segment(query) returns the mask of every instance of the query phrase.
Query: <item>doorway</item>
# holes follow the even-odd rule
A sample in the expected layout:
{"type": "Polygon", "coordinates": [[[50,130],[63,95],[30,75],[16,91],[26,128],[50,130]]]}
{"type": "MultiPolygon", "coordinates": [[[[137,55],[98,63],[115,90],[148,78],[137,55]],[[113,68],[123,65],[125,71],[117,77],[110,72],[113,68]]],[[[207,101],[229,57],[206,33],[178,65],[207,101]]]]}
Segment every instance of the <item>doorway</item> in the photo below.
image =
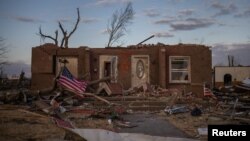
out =
{"type": "Polygon", "coordinates": [[[118,56],[106,55],[100,55],[99,60],[99,79],[102,79],[104,77],[111,77],[111,78],[110,82],[115,83],[117,83],[118,73],[118,68],[117,70],[118,64],[118,56]]]}
{"type": "Polygon", "coordinates": [[[104,64],[104,77],[108,77],[111,76],[111,62],[107,61],[105,61],[104,64]]]}
{"type": "Polygon", "coordinates": [[[226,86],[230,86],[232,83],[232,75],[230,74],[225,74],[224,77],[224,85],[226,86]]]}

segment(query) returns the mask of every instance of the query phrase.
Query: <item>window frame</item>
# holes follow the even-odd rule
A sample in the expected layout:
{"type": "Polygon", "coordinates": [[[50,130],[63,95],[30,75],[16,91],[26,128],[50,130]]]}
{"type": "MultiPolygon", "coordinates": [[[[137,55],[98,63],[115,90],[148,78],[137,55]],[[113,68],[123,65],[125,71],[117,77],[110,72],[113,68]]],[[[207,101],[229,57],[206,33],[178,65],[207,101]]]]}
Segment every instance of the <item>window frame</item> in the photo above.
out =
{"type": "Polygon", "coordinates": [[[172,83],[191,83],[191,61],[190,56],[169,56],[169,82],[172,83]],[[187,69],[172,69],[172,61],[174,61],[174,59],[184,59],[185,62],[186,60],[188,64],[187,69]],[[172,80],[172,72],[187,72],[188,76],[188,80],[172,80]]]}

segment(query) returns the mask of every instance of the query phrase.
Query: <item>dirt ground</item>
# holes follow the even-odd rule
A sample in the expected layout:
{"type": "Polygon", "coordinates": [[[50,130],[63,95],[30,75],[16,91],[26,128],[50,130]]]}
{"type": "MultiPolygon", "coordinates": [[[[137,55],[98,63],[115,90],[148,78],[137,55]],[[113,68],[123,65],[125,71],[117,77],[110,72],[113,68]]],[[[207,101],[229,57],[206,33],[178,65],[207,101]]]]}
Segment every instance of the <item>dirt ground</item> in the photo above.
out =
{"type": "Polygon", "coordinates": [[[52,121],[50,117],[32,112],[28,111],[28,107],[24,106],[6,105],[1,105],[0,108],[0,139],[6,141],[57,141],[61,140],[61,141],[65,140],[78,141],[85,141],[84,139],[77,135],[69,131],[62,128],[57,127],[52,121]]]}

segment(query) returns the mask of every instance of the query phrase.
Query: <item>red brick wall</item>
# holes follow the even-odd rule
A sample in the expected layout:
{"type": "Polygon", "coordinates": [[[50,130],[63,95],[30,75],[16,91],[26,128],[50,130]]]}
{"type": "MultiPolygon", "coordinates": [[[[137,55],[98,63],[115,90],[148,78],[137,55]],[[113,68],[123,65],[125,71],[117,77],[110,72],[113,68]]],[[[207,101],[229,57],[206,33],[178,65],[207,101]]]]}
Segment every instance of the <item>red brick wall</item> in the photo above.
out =
{"type": "Polygon", "coordinates": [[[56,64],[54,62],[54,56],[60,56],[71,57],[73,56],[78,58],[78,66],[76,66],[78,69],[78,76],[80,77],[89,72],[89,68],[86,64],[86,57],[88,53],[88,52],[85,47],[75,48],[66,48],[68,49],[58,47],[52,44],[46,44],[44,45],[32,48],[32,77],[31,88],[34,89],[39,89],[48,88],[52,83],[55,77],[55,72],[53,71],[56,64]]]}
{"type": "Polygon", "coordinates": [[[53,69],[52,66],[53,60],[52,51],[57,48],[57,47],[53,45],[49,45],[47,44],[40,48],[32,48],[32,64],[31,69],[32,73],[52,73],[53,69]]]}
{"type": "Polygon", "coordinates": [[[203,94],[203,83],[206,82],[211,85],[212,81],[212,71],[211,50],[207,47],[200,45],[176,45],[172,46],[166,47],[166,66],[168,69],[166,69],[166,82],[168,87],[174,87],[178,86],[184,88],[184,85],[185,85],[186,92],[187,91],[192,91],[197,93],[198,94],[203,94]],[[169,83],[169,60],[169,56],[190,56],[191,70],[191,83],[185,84],[174,84],[169,83]]]}

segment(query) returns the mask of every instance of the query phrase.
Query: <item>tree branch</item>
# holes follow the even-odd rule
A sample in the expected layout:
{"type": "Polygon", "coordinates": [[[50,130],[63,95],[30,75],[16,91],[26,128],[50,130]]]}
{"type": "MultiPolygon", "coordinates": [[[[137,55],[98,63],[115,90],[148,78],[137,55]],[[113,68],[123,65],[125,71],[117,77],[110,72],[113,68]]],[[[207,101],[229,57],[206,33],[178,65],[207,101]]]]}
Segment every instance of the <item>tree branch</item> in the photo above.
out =
{"type": "Polygon", "coordinates": [[[63,45],[64,43],[64,47],[67,48],[68,48],[68,41],[71,36],[76,30],[80,21],[80,15],[79,8],[77,8],[77,15],[78,15],[76,23],[73,29],[69,34],[70,35],[67,35],[67,31],[63,30],[65,29],[63,28],[61,23],[59,21],[59,26],[62,32],[63,36],[63,38],[61,42],[61,46],[59,47],[63,47],[63,45]]]}
{"type": "Polygon", "coordinates": [[[76,23],[73,29],[68,36],[69,39],[71,35],[75,32],[80,21],[80,15],[79,8],[77,8],[77,15],[78,15],[76,23]]]}
{"type": "Polygon", "coordinates": [[[57,41],[58,35],[58,30],[55,31],[55,38],[51,37],[53,36],[46,35],[42,33],[41,27],[39,27],[39,34],[41,38],[44,38],[42,39],[48,38],[54,41],[55,45],[58,46],[58,39],[57,41]]]}
{"type": "Polygon", "coordinates": [[[4,41],[5,39],[1,37],[0,38],[0,67],[5,64],[7,64],[7,61],[3,58],[6,58],[5,53],[6,55],[8,51],[6,46],[5,45],[4,41]]]}
{"type": "Polygon", "coordinates": [[[134,12],[133,9],[132,4],[133,3],[129,2],[124,10],[116,11],[113,14],[111,20],[110,25],[108,24],[107,30],[109,34],[109,38],[108,42],[107,47],[109,47],[114,43],[118,41],[121,37],[125,35],[125,33],[127,30],[126,28],[129,23],[131,23],[132,20],[134,16],[134,12]]]}
{"type": "Polygon", "coordinates": [[[62,48],[65,41],[65,39],[67,35],[67,31],[64,30],[61,23],[59,22],[58,21],[59,25],[59,29],[60,28],[63,35],[63,40],[62,38],[60,47],[62,48]]]}

